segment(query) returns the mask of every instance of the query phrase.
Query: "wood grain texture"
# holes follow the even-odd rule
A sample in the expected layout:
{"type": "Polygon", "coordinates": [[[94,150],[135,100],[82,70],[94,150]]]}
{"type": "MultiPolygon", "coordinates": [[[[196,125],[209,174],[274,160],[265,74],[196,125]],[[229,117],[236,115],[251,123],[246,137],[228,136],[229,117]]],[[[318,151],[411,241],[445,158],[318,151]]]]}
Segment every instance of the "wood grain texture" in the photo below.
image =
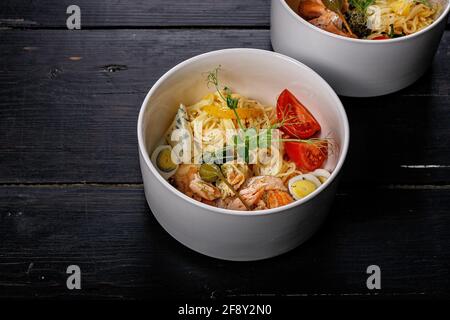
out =
{"type": "Polygon", "coordinates": [[[176,26],[230,26],[268,27],[270,12],[270,0],[191,0],[187,1],[171,0],[150,0],[116,1],[102,0],[98,1],[84,0],[71,1],[67,0],[40,0],[36,1],[22,0],[2,0],[2,8],[0,12],[0,26],[17,28],[66,27],[66,8],[72,4],[77,4],[81,10],[82,28],[101,27],[115,28],[120,27],[153,27],[176,26]]]}
{"type": "Polygon", "coordinates": [[[450,148],[449,71],[450,32],[445,34],[432,67],[425,76],[409,88],[388,96],[368,99],[343,98],[351,125],[351,145],[341,185],[329,218],[319,232],[301,247],[280,257],[255,263],[233,263],[207,258],[184,247],[169,236],[153,218],[144,199],[137,157],[136,124],[139,108],[150,87],[165,72],[177,63],[199,53],[230,47],[252,47],[270,50],[269,26],[270,0],[191,0],[75,1],[82,9],[82,31],[65,31],[67,0],[1,0],[0,12],[0,298],[129,299],[230,299],[238,297],[362,297],[373,294],[365,288],[367,265],[378,264],[382,271],[382,297],[450,297],[450,215],[450,148]],[[82,272],[82,291],[66,290],[66,267],[71,264],[80,265],[82,272]]]}
{"type": "MultiPolygon", "coordinates": [[[[127,27],[152,28],[189,26],[193,27],[197,26],[204,27],[214,26],[229,27],[269,28],[270,18],[270,0],[191,0],[187,1],[171,0],[145,0],[119,1],[101,0],[97,1],[87,0],[77,0],[76,4],[80,7],[82,15],[82,28],[120,28],[127,27]]],[[[0,27],[9,28],[66,28],[66,8],[75,2],[68,0],[37,0],[33,1],[25,0],[3,0],[0,15],[0,27]]]]}
{"type": "Polygon", "coordinates": [[[247,263],[233,263],[205,257],[186,248],[173,239],[160,227],[147,208],[141,186],[40,186],[0,187],[0,297],[89,298],[115,298],[119,299],[148,298],[212,299],[263,294],[298,295],[327,294],[333,296],[370,294],[365,285],[367,265],[376,264],[381,267],[383,289],[379,295],[414,295],[425,296],[449,293],[449,275],[450,247],[445,244],[450,242],[450,225],[448,189],[429,189],[393,190],[372,188],[344,190],[338,194],[329,218],[323,227],[311,240],[288,254],[264,261],[247,263]],[[78,264],[82,271],[82,290],[76,292],[65,289],[66,269],[69,264],[78,264]]]}
{"type": "MultiPolygon", "coordinates": [[[[0,162],[0,183],[40,183],[93,182],[111,183],[120,182],[141,183],[137,158],[136,123],[140,106],[148,90],[161,75],[177,63],[197,54],[216,49],[231,47],[250,47],[270,49],[269,31],[263,30],[121,30],[75,32],[48,30],[20,31],[2,31],[0,71],[0,162]]],[[[450,139],[449,84],[449,59],[450,33],[446,32],[432,67],[423,78],[409,88],[390,96],[368,99],[343,99],[351,124],[351,146],[343,182],[352,183],[356,181],[380,184],[445,184],[450,182],[450,151],[447,143],[450,139]]]]}

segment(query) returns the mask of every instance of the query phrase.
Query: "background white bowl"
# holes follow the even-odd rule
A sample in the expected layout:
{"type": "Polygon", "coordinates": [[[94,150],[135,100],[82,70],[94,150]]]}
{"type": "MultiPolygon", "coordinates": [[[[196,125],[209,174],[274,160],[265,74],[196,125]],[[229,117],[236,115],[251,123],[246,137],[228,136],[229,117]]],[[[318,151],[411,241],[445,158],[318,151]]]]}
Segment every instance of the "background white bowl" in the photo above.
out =
{"type": "Polygon", "coordinates": [[[337,183],[337,177],[346,156],[349,140],[349,129],[346,113],[338,97],[327,83],[311,69],[288,57],[272,52],[253,49],[228,49],[207,53],[190,59],[176,66],[159,79],[145,98],[138,119],[138,137],[140,162],[147,201],[155,217],[168,233],[189,248],[209,256],[230,260],[257,260],[279,255],[295,247],[310,237],[318,228],[324,219],[333,200],[337,183]],[[180,103],[190,105],[212,90],[207,88],[204,74],[221,64],[220,80],[222,84],[228,86],[234,91],[256,99],[266,104],[275,105],[277,97],[283,89],[288,88],[308,107],[322,125],[322,135],[330,133],[339,146],[339,150],[326,163],[327,168],[335,168],[329,180],[320,187],[318,191],[301,200],[279,208],[255,212],[232,211],[209,206],[191,199],[179,191],[162,178],[150,161],[149,156],[158,143],[174,117],[180,103]]]}
{"type": "Polygon", "coordinates": [[[351,39],[330,33],[314,26],[296,14],[292,8],[297,8],[300,0],[272,0],[271,11],[271,37],[272,45],[275,51],[292,57],[308,65],[320,74],[340,95],[359,97],[365,97],[382,95],[397,91],[410,85],[423,75],[428,68],[434,56],[446,25],[449,6],[448,1],[443,13],[432,25],[412,35],[394,39],[379,41],[371,40],[351,39]]]}

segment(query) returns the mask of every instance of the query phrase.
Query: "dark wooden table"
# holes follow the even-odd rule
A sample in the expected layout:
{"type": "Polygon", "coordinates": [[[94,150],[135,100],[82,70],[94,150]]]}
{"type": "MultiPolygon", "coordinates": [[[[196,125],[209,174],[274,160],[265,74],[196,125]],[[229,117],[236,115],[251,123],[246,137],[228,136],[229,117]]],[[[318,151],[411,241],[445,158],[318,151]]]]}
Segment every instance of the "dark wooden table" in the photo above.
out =
{"type": "Polygon", "coordinates": [[[0,298],[100,298],[123,299],[148,298],[201,299],[272,296],[292,297],[423,297],[450,296],[450,31],[446,31],[431,69],[414,85],[397,93],[382,97],[366,99],[342,98],[350,121],[351,143],[343,177],[330,217],[318,233],[304,245],[283,256],[259,262],[235,263],[211,259],[187,249],[170,237],[157,223],[145,202],[137,155],[136,125],[139,108],[150,87],[168,68],[194,55],[216,49],[235,47],[251,47],[271,50],[269,31],[270,0],[191,0],[75,1],[80,6],[82,30],[69,31],[66,27],[66,9],[73,1],[63,0],[2,0],[0,6],[0,298]],[[381,267],[382,290],[374,292],[366,288],[366,267],[374,264],[381,267]],[[72,264],[80,265],[82,275],[82,290],[66,289],[66,267],[72,264]]]}

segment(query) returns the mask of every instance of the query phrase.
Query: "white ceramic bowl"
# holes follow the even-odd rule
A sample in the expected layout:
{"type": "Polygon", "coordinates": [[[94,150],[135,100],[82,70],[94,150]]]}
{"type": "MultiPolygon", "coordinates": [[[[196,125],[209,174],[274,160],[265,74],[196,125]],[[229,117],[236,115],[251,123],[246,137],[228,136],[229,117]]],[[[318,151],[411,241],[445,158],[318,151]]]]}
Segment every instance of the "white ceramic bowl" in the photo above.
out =
{"type": "Polygon", "coordinates": [[[332,89],[322,78],[309,68],[293,59],[273,52],[253,49],[228,49],[208,53],[194,57],[174,67],[158,80],[147,95],[140,110],[137,128],[140,162],[146,198],[153,214],[166,231],[181,243],[194,250],[209,256],[223,259],[244,261],[263,259],[281,254],[299,245],[311,236],[319,227],[328,212],[336,190],[338,174],[344,162],[349,144],[349,129],[346,113],[338,97],[332,89]],[[256,99],[266,104],[275,105],[277,97],[283,89],[288,88],[310,109],[322,126],[324,135],[330,133],[339,145],[339,150],[327,161],[326,166],[334,169],[332,175],[316,192],[301,200],[279,208],[254,212],[234,211],[213,207],[194,200],[180,192],[161,177],[151,162],[149,157],[171,122],[180,103],[191,105],[212,90],[207,88],[205,80],[205,73],[215,68],[221,64],[221,84],[229,86],[234,91],[256,99]]]}
{"type": "Polygon", "coordinates": [[[297,8],[300,0],[272,0],[271,11],[271,37],[272,45],[275,51],[292,57],[304,63],[314,69],[341,95],[358,97],[365,97],[382,95],[397,91],[410,85],[423,75],[429,66],[434,56],[446,25],[449,8],[448,2],[441,16],[430,26],[412,35],[383,41],[352,39],[333,34],[325,31],[312,25],[296,14],[292,8],[297,8]]]}

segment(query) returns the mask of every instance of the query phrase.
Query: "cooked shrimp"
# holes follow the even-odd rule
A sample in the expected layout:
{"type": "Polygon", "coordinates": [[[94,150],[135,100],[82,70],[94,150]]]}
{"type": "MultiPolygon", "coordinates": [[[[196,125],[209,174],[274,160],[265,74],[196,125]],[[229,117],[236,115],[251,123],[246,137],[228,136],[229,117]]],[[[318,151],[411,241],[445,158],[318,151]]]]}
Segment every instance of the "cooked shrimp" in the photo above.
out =
{"type": "Polygon", "coordinates": [[[218,207],[232,210],[236,210],[247,211],[247,209],[240,199],[236,197],[231,198],[229,197],[230,198],[220,199],[216,203],[218,207]]]}
{"type": "Polygon", "coordinates": [[[243,164],[229,163],[224,163],[226,164],[222,165],[222,170],[228,181],[228,182],[236,188],[239,188],[245,181],[247,177],[248,173],[248,169],[247,165],[243,164]]]}
{"type": "Polygon", "coordinates": [[[299,14],[305,19],[308,20],[312,19],[317,18],[324,14],[327,10],[325,6],[321,0],[303,0],[299,2],[298,10],[299,14]]]}
{"type": "Polygon", "coordinates": [[[177,188],[182,192],[192,197],[192,192],[190,188],[190,184],[191,182],[195,177],[195,176],[198,172],[198,166],[190,164],[181,164],[178,169],[174,176],[174,183],[177,188]]]}
{"type": "MultiPolygon", "coordinates": [[[[253,210],[260,210],[277,207],[289,203],[293,201],[289,194],[287,193],[287,189],[284,185],[281,179],[273,176],[258,176],[248,179],[239,192],[241,197],[249,207],[254,207],[253,210]],[[266,193],[266,196],[262,196],[266,193]]],[[[235,197],[233,198],[220,199],[216,202],[219,207],[234,210],[241,210],[246,211],[247,209],[239,198],[235,197]]]]}
{"type": "Polygon", "coordinates": [[[343,30],[343,25],[342,21],[337,14],[331,11],[327,10],[324,14],[314,19],[308,21],[312,24],[322,29],[330,32],[336,34],[348,37],[352,37],[348,32],[343,30]]]}
{"type": "Polygon", "coordinates": [[[241,198],[245,201],[248,206],[252,206],[258,203],[265,191],[276,190],[287,191],[287,189],[284,185],[281,179],[273,176],[257,176],[249,179],[247,181],[239,192],[241,198]]]}
{"type": "Polygon", "coordinates": [[[269,191],[268,191],[265,197],[266,198],[265,202],[268,208],[274,208],[282,206],[290,203],[293,202],[293,198],[287,192],[278,190],[271,190],[269,191]]]}
{"type": "Polygon", "coordinates": [[[219,189],[210,183],[203,181],[198,174],[195,174],[194,179],[190,182],[189,186],[192,191],[193,192],[197,195],[204,199],[211,201],[216,199],[220,197],[221,193],[219,189]]]}
{"type": "MultiPolygon", "coordinates": [[[[303,0],[299,2],[298,10],[299,14],[305,19],[312,24],[324,30],[343,36],[355,38],[356,36],[352,34],[352,32],[348,30],[344,30],[343,23],[342,19],[344,19],[342,15],[340,16],[336,13],[328,9],[321,0],[303,0]]],[[[344,13],[347,11],[349,6],[348,1],[344,0],[343,7],[341,12],[344,13]]]]}
{"type": "MultiPolygon", "coordinates": [[[[227,180],[235,189],[239,189],[248,177],[248,172],[249,170],[247,165],[245,164],[229,163],[225,163],[222,167],[222,171],[227,180]]],[[[222,181],[217,184],[217,187],[221,190],[222,198],[224,198],[235,195],[233,191],[222,181]]]]}
{"type": "Polygon", "coordinates": [[[254,209],[252,210],[261,210],[268,209],[267,205],[266,204],[263,200],[259,200],[256,204],[254,209]]]}
{"type": "Polygon", "coordinates": [[[201,179],[198,173],[198,166],[190,164],[181,164],[178,169],[174,176],[174,181],[175,185],[179,190],[187,195],[196,199],[200,201],[203,199],[211,201],[217,199],[220,195],[220,190],[211,184],[206,182],[201,179]]]}

